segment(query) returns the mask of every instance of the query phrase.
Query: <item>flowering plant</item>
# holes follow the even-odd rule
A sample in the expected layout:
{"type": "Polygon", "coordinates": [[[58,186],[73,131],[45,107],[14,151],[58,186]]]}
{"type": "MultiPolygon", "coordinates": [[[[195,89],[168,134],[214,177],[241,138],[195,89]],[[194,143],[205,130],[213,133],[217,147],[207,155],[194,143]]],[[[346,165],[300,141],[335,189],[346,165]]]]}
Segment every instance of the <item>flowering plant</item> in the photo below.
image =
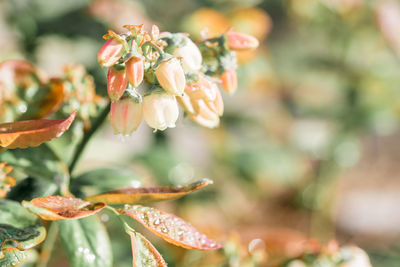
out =
{"type": "Polygon", "coordinates": [[[58,233],[67,253],[71,266],[112,266],[112,255],[108,236],[100,220],[94,215],[105,210],[119,218],[132,243],[133,266],[166,266],[164,259],[147,239],[128,224],[127,217],[131,217],[148,229],[168,242],[188,249],[209,250],[222,248],[220,244],[210,239],[179,217],[141,204],[178,198],[211,184],[211,180],[203,179],[181,187],[132,187],[132,176],[130,172],[122,174],[112,170],[96,170],[76,176],[75,167],[87,143],[110,112],[110,120],[116,134],[128,135],[137,129],[143,118],[154,131],[174,127],[179,115],[178,102],[192,120],[205,127],[213,128],[219,126],[219,118],[223,113],[223,103],[218,84],[229,93],[235,92],[237,85],[235,50],[254,49],[259,44],[254,37],[229,31],[219,37],[205,38],[196,45],[185,33],[159,32],[158,26],[153,26],[150,33],[143,30],[143,25],[127,25],[127,33],[119,34],[110,31],[103,37],[107,40],[97,55],[101,66],[108,68],[107,79],[107,90],[111,103],[95,93],[93,79],[82,66],[67,66],[61,76],[50,77],[28,62],[15,60],[0,64],[0,102],[2,106],[0,114],[2,121],[15,121],[0,124],[0,219],[0,266],[16,266],[27,258],[26,250],[39,244],[44,240],[38,260],[40,266],[45,266],[49,259],[52,245],[58,233]],[[86,193],[84,186],[98,187],[96,193],[86,193]],[[69,138],[63,143],[57,139],[50,143],[44,143],[61,136],[69,138]],[[121,186],[120,190],[106,184],[111,179],[117,180],[110,184],[121,186]],[[97,179],[102,176],[107,176],[100,184],[97,179]]]}

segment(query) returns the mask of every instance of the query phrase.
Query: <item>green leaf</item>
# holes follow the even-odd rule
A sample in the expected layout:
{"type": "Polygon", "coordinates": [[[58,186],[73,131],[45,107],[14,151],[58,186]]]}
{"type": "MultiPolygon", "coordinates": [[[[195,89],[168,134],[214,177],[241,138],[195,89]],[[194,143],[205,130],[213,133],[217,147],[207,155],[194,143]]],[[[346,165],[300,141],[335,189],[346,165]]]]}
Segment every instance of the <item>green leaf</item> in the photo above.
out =
{"type": "Polygon", "coordinates": [[[24,200],[30,201],[35,198],[45,196],[49,196],[55,194],[57,190],[57,186],[53,183],[48,180],[29,177],[19,182],[16,186],[11,188],[11,191],[7,195],[7,199],[8,199],[20,202],[24,200]]]}
{"type": "Polygon", "coordinates": [[[0,266],[5,267],[9,267],[16,266],[24,261],[25,261],[26,257],[25,252],[17,249],[13,249],[11,250],[6,250],[2,259],[0,259],[0,266]]]}
{"type": "Polygon", "coordinates": [[[69,130],[64,133],[61,137],[54,139],[46,144],[65,162],[69,164],[71,160],[77,145],[78,145],[84,134],[84,125],[83,121],[79,120],[75,120],[72,124],[69,130]]]}
{"type": "Polygon", "coordinates": [[[69,175],[67,167],[45,143],[37,147],[32,147],[24,149],[18,149],[10,150],[0,153],[0,161],[6,161],[8,166],[9,165],[13,166],[15,170],[22,172],[31,177],[48,179],[56,184],[61,190],[66,191],[69,183],[69,175]]]}
{"type": "Polygon", "coordinates": [[[133,257],[132,261],[134,267],[140,267],[144,266],[149,267],[166,267],[167,265],[165,261],[160,254],[156,249],[144,236],[137,232],[132,230],[133,231],[127,231],[131,238],[132,252],[132,257],[133,257]]]}
{"type": "Polygon", "coordinates": [[[98,194],[116,189],[116,188],[129,187],[137,187],[141,185],[141,178],[131,169],[117,166],[119,167],[106,168],[102,168],[93,170],[86,172],[71,180],[71,191],[76,195],[81,197],[85,196],[98,194]]]}
{"type": "Polygon", "coordinates": [[[22,251],[33,247],[40,243],[44,240],[46,233],[45,228],[39,224],[37,217],[24,209],[18,202],[2,199],[0,202],[0,266],[14,266],[26,257],[22,251]]]}
{"type": "Polygon", "coordinates": [[[71,267],[112,267],[112,255],[109,237],[104,226],[102,224],[97,217],[92,216],[83,219],[59,221],[58,224],[60,233],[60,237],[68,256],[71,267]]]}

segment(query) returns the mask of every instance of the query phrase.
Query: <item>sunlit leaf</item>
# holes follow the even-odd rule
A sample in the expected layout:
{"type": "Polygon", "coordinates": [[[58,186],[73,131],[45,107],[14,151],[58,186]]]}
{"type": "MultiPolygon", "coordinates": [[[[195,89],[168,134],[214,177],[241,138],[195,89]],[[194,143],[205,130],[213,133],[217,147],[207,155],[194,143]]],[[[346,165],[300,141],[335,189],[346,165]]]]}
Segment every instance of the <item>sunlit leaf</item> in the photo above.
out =
{"type": "Polygon", "coordinates": [[[22,121],[7,123],[0,124],[0,146],[6,148],[10,149],[19,148],[25,148],[29,146],[37,146],[44,142],[45,142],[60,136],[67,130],[75,118],[77,112],[73,112],[67,119],[55,120],[50,120],[46,119],[22,121]]]}
{"type": "Polygon", "coordinates": [[[132,254],[133,260],[132,258],[133,267],[140,267],[144,266],[149,267],[166,267],[167,265],[165,261],[160,254],[156,249],[144,236],[139,233],[135,231],[128,231],[129,236],[130,234],[132,249],[132,254]]]}
{"type": "Polygon", "coordinates": [[[38,221],[38,217],[30,213],[17,202],[4,199],[0,200],[0,266],[14,266],[22,261],[25,257],[24,253],[21,251],[34,247],[43,241],[46,235],[45,229],[38,221]]]}
{"type": "Polygon", "coordinates": [[[66,220],[57,222],[58,227],[59,225],[60,238],[65,249],[69,260],[70,266],[75,267],[112,267],[112,255],[110,241],[106,229],[96,216],[92,216],[87,218],[75,220],[66,220]]]}
{"type": "Polygon", "coordinates": [[[74,219],[86,217],[92,215],[96,213],[105,207],[105,203],[93,203],[87,202],[77,198],[57,196],[49,196],[45,197],[36,198],[30,201],[22,201],[23,206],[40,217],[45,220],[57,220],[74,219]]]}
{"type": "Polygon", "coordinates": [[[25,252],[17,249],[8,249],[3,251],[3,258],[0,258],[0,266],[5,267],[11,267],[16,266],[25,261],[26,259],[26,257],[25,252]]]}
{"type": "Polygon", "coordinates": [[[175,245],[190,249],[209,250],[222,248],[221,245],[209,239],[203,234],[199,232],[192,226],[179,217],[158,210],[154,208],[137,205],[132,206],[126,205],[123,209],[119,210],[120,213],[128,215],[139,222],[154,233],[169,242],[175,245]]]}
{"type": "MultiPolygon", "coordinates": [[[[7,165],[11,165],[15,170],[28,176],[41,179],[46,179],[60,188],[63,193],[68,193],[69,177],[68,168],[46,144],[43,144],[37,147],[29,147],[25,149],[18,149],[8,150],[0,153],[0,161],[6,161],[7,165]]],[[[39,196],[45,196],[44,194],[39,196]]]]}
{"type": "Polygon", "coordinates": [[[125,188],[116,190],[106,193],[88,197],[87,196],[86,200],[91,201],[100,201],[104,202],[108,204],[131,204],[152,202],[159,201],[174,199],[178,198],[200,189],[212,183],[212,181],[208,179],[202,179],[195,182],[184,186],[176,187],[160,187],[138,188],[125,188]]]}
{"type": "Polygon", "coordinates": [[[100,168],[88,171],[71,180],[71,190],[74,194],[78,192],[78,195],[92,195],[101,193],[106,192],[112,190],[116,188],[129,187],[136,187],[140,186],[142,179],[132,169],[120,166],[114,166],[116,167],[104,168],[100,168]]]}

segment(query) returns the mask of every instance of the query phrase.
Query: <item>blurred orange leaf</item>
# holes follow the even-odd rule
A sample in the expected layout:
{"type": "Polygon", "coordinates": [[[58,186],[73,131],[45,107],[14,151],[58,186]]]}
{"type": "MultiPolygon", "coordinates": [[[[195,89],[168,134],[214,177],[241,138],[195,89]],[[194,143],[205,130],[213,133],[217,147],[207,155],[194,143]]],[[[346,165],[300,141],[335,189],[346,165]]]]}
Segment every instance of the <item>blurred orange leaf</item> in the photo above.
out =
{"type": "Polygon", "coordinates": [[[43,197],[36,198],[30,201],[23,201],[23,206],[40,217],[45,220],[53,220],[76,219],[90,216],[96,213],[101,210],[106,206],[105,203],[91,203],[77,198],[57,196],[49,196],[43,197]]]}
{"type": "Polygon", "coordinates": [[[133,204],[151,202],[167,200],[174,199],[184,196],[192,192],[200,189],[208,185],[213,183],[212,180],[205,178],[184,186],[172,187],[160,187],[138,188],[125,188],[116,190],[102,194],[86,197],[85,200],[94,202],[99,201],[104,202],[108,204],[133,204]]]}
{"type": "Polygon", "coordinates": [[[150,267],[166,267],[167,265],[165,261],[160,254],[156,249],[144,236],[139,233],[135,231],[129,231],[128,234],[130,235],[131,239],[133,261],[133,267],[147,266],[150,267]]]}
{"type": "Polygon", "coordinates": [[[18,122],[4,123],[0,124],[0,146],[6,148],[10,149],[19,148],[25,148],[29,146],[37,146],[44,142],[49,141],[54,138],[61,136],[68,129],[75,118],[76,114],[76,110],[66,119],[54,120],[42,119],[38,120],[16,121],[18,122]]]}
{"type": "Polygon", "coordinates": [[[64,83],[61,79],[55,78],[54,78],[50,80],[49,85],[49,92],[48,92],[40,105],[40,107],[38,113],[35,117],[36,118],[42,118],[54,112],[59,109],[62,104],[63,104],[66,92],[65,91],[64,87],[65,87],[64,83]]]}
{"type": "Polygon", "coordinates": [[[118,211],[121,213],[131,217],[139,222],[151,231],[165,240],[175,245],[190,249],[209,250],[222,248],[221,245],[207,238],[206,235],[199,232],[191,225],[178,217],[158,210],[154,208],[137,205],[131,206],[127,205],[122,209],[118,211]]]}

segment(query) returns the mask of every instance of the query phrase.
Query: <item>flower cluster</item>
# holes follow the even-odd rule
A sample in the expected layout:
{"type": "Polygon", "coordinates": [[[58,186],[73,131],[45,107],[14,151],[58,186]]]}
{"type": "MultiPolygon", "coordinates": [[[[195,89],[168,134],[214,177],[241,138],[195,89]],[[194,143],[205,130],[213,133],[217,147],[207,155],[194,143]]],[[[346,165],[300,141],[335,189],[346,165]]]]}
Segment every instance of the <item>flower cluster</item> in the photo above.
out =
{"type": "Polygon", "coordinates": [[[159,32],[158,26],[153,25],[151,32],[145,32],[142,25],[126,25],[127,32],[120,34],[110,31],[103,37],[107,40],[98,53],[98,60],[101,66],[108,68],[107,81],[107,92],[112,101],[110,117],[115,133],[128,135],[137,129],[141,122],[143,117],[148,125],[156,130],[163,130],[174,127],[179,115],[178,103],[182,106],[189,118],[203,126],[211,128],[217,127],[224,108],[221,93],[218,87],[218,83],[227,93],[232,93],[237,89],[236,56],[234,51],[254,49],[258,46],[258,41],[253,37],[245,34],[229,31],[216,38],[205,38],[196,45],[186,34],[182,33],[159,32]]]}

